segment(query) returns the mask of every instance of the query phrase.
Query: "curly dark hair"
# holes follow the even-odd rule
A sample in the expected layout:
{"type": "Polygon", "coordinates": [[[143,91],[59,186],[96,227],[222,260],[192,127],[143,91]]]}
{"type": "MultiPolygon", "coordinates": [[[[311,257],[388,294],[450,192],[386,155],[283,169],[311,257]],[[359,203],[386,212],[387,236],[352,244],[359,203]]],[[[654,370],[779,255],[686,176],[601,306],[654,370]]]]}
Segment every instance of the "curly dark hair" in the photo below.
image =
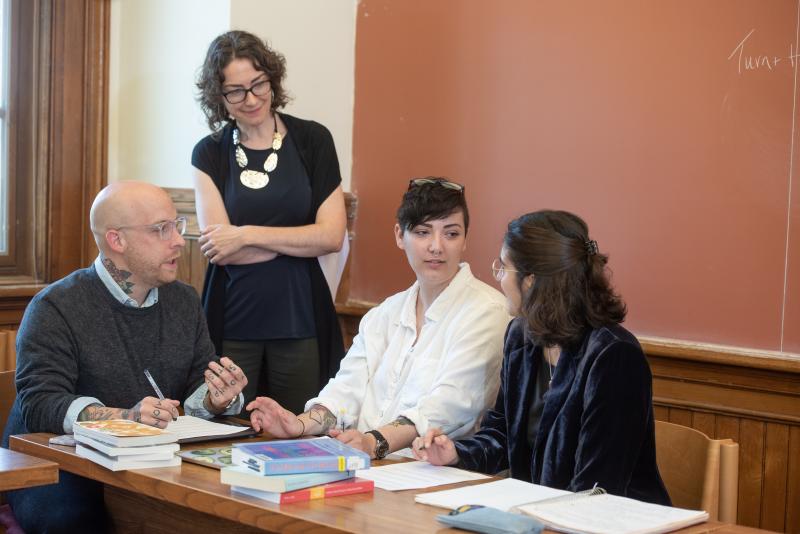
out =
{"type": "Polygon", "coordinates": [[[209,46],[204,62],[200,70],[196,85],[199,90],[198,101],[206,117],[209,128],[217,134],[230,119],[226,110],[222,90],[224,82],[223,71],[233,59],[240,58],[250,59],[255,69],[267,74],[273,94],[272,103],[273,112],[289,103],[289,98],[282,84],[286,73],[286,64],[284,56],[271,48],[257,36],[243,31],[230,31],[216,37],[209,46]]]}
{"type": "Polygon", "coordinates": [[[504,238],[506,253],[517,271],[516,275],[522,297],[521,313],[526,320],[528,329],[535,342],[546,347],[557,345],[574,348],[580,344],[587,330],[623,322],[627,312],[625,304],[612,288],[606,268],[609,256],[590,250],[588,226],[581,218],[569,212],[544,210],[524,215],[510,222],[504,238]],[[522,282],[527,275],[533,275],[533,284],[524,292],[522,282]]]}
{"type": "Polygon", "coordinates": [[[410,230],[416,226],[431,220],[443,219],[458,211],[462,212],[464,220],[464,231],[466,236],[469,225],[469,214],[466,202],[464,189],[458,190],[441,185],[441,182],[449,182],[448,186],[454,183],[445,178],[428,176],[417,180],[424,182],[419,185],[412,184],[404,195],[400,206],[397,212],[397,221],[403,231],[410,230]]]}

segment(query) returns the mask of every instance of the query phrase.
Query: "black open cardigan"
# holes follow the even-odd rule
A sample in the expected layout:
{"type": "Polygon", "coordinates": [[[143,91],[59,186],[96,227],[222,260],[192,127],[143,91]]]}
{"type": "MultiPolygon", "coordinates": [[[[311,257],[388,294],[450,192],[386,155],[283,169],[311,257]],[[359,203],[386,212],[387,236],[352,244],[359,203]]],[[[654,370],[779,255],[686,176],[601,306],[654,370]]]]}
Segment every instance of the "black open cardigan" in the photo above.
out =
{"type": "MultiPolygon", "coordinates": [[[[293,139],[310,180],[312,192],[312,201],[306,224],[314,223],[318,209],[341,182],[339,165],[332,136],[324,126],[314,121],[305,120],[281,113],[280,117],[293,139]]],[[[332,298],[317,258],[306,258],[309,265],[314,317],[320,362],[320,388],[338,371],[340,362],[344,355],[343,340],[332,298]]],[[[222,354],[222,341],[224,337],[225,283],[226,272],[224,268],[214,264],[209,264],[205,277],[202,300],[212,341],[218,354],[222,354]]],[[[229,124],[223,129],[220,138],[211,140],[219,146],[218,167],[211,177],[224,199],[225,182],[229,178],[230,160],[233,156],[232,141],[233,124],[229,124]]]]}

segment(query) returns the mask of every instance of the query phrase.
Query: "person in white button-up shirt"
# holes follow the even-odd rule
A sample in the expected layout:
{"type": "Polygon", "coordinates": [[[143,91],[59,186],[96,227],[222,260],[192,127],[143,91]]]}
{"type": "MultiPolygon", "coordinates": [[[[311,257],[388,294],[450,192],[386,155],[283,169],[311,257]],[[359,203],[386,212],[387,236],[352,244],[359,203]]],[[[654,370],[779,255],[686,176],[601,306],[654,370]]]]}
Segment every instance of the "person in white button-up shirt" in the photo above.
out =
{"type": "Polygon", "coordinates": [[[404,250],[418,280],[407,290],[392,296],[366,314],[360,324],[359,331],[338,372],[315,398],[307,401],[306,412],[296,416],[268,397],[259,397],[248,406],[254,427],[279,437],[327,434],[379,458],[392,451],[404,448],[430,428],[439,427],[454,438],[467,435],[475,430],[484,411],[494,403],[498,388],[504,334],[510,319],[502,293],[473,277],[469,265],[461,262],[469,221],[463,186],[440,178],[413,179],[398,211],[395,236],[398,247],[404,250]]]}

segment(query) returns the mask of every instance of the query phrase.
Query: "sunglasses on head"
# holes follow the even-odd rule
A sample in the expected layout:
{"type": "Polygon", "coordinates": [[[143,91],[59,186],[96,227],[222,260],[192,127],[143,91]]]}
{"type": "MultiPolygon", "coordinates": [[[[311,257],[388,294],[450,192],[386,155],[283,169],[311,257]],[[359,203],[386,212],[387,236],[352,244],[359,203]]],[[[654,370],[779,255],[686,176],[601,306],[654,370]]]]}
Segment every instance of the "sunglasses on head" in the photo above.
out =
{"type": "Polygon", "coordinates": [[[411,190],[412,188],[430,184],[438,184],[446,188],[463,193],[465,189],[464,185],[442,179],[418,178],[410,180],[408,189],[411,190]]]}

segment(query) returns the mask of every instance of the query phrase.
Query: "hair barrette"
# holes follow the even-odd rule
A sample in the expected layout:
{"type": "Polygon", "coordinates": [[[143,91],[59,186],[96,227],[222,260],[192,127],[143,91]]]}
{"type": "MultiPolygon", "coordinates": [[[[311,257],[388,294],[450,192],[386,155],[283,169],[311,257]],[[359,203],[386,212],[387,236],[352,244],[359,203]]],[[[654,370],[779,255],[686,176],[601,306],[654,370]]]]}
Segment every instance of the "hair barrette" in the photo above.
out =
{"type": "Polygon", "coordinates": [[[584,243],[586,251],[588,256],[592,256],[598,254],[599,252],[598,246],[596,240],[588,240],[584,243]]]}

